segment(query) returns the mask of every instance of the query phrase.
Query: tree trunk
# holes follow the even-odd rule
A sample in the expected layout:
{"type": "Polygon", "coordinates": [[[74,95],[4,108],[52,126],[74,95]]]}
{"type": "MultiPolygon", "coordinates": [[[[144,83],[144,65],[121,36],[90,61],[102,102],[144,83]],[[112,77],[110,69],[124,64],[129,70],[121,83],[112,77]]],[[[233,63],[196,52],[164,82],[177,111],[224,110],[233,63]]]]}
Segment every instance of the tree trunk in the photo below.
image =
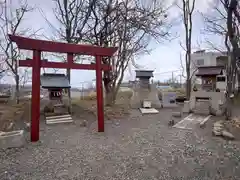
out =
{"type": "Polygon", "coordinates": [[[228,85],[227,89],[226,98],[226,105],[225,116],[226,120],[229,120],[231,118],[232,114],[232,110],[233,106],[232,108],[233,102],[233,98],[231,98],[232,90],[231,85],[232,87],[232,84],[229,80],[227,87],[228,85]]]}
{"type": "Polygon", "coordinates": [[[188,79],[186,82],[186,99],[189,100],[190,100],[191,92],[191,79],[188,79]]]}
{"type": "Polygon", "coordinates": [[[190,64],[188,67],[187,65],[186,72],[187,75],[186,80],[187,78],[186,83],[186,99],[189,100],[190,100],[191,92],[191,87],[192,89],[191,84],[192,84],[190,74],[190,64]]]}
{"type": "Polygon", "coordinates": [[[116,103],[115,102],[113,90],[109,90],[111,91],[106,91],[105,98],[105,102],[106,106],[112,106],[116,103]]]}
{"type": "Polygon", "coordinates": [[[111,87],[110,83],[111,83],[110,79],[106,78],[104,78],[103,83],[104,81],[105,96],[105,105],[108,106],[113,106],[115,102],[113,90],[115,89],[112,87],[111,87]]]}
{"type": "MultiPolygon", "coordinates": [[[[68,91],[68,102],[69,104],[68,109],[68,113],[71,114],[72,110],[71,97],[71,88],[69,88],[68,91]]],[[[70,82],[71,77],[71,69],[67,69],[67,77],[69,81],[70,84],[71,80],[70,82]]]]}
{"type": "Polygon", "coordinates": [[[235,93],[233,93],[234,87],[233,89],[234,85],[233,82],[234,82],[233,80],[234,76],[234,72],[235,66],[234,65],[235,61],[234,60],[236,56],[235,55],[235,49],[233,49],[233,53],[232,51],[230,58],[230,63],[228,64],[227,71],[227,84],[226,101],[226,110],[225,112],[226,120],[229,120],[230,119],[232,115],[233,101],[233,96],[231,96],[235,93]]]}
{"type": "Polygon", "coordinates": [[[111,76],[111,72],[109,71],[104,71],[103,81],[105,92],[105,105],[108,106],[113,106],[115,102],[114,95],[114,86],[112,82],[111,76]]]}
{"type": "Polygon", "coordinates": [[[237,91],[237,96],[239,96],[240,92],[240,71],[238,69],[237,74],[237,80],[238,84],[237,91]]]}
{"type": "Polygon", "coordinates": [[[15,76],[15,81],[16,85],[15,89],[16,87],[15,92],[15,99],[17,104],[19,104],[19,83],[20,85],[19,80],[19,76],[17,73],[15,76]]]}
{"type": "Polygon", "coordinates": [[[108,106],[113,106],[116,102],[118,92],[119,88],[118,86],[112,86],[112,87],[107,90],[109,91],[106,91],[105,98],[106,102],[105,100],[106,103],[104,103],[108,106]]]}

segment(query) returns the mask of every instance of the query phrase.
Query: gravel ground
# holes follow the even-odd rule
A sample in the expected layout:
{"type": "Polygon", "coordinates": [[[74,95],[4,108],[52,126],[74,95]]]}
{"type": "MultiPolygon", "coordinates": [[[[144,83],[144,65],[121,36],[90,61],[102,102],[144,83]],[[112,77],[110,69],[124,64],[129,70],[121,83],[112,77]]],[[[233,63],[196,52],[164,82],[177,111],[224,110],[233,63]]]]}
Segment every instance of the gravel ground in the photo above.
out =
{"type": "Polygon", "coordinates": [[[238,141],[226,141],[219,138],[212,137],[211,132],[211,121],[204,130],[197,127],[192,131],[186,131],[168,127],[168,121],[171,115],[171,109],[160,110],[158,115],[151,115],[141,116],[139,112],[133,111],[129,119],[121,120],[107,121],[105,127],[105,133],[96,133],[96,122],[87,128],[80,127],[78,123],[70,125],[41,126],[41,141],[38,143],[28,143],[25,147],[17,149],[9,149],[5,151],[0,151],[0,179],[35,180],[53,180],[58,179],[95,180],[112,180],[116,179],[123,180],[128,179],[132,180],[136,179],[147,180],[153,179],[164,180],[225,180],[240,179],[240,172],[239,168],[240,160],[240,145],[238,141]]]}

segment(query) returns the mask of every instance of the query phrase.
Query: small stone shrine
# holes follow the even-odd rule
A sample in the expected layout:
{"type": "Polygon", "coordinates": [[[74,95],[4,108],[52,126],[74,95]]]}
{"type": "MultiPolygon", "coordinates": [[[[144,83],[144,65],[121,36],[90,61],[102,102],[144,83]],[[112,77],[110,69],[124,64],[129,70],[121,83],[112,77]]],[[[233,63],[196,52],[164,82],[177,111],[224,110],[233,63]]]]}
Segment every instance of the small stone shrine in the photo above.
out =
{"type": "Polygon", "coordinates": [[[135,84],[133,88],[133,94],[132,98],[131,103],[132,108],[140,108],[141,112],[144,113],[157,113],[159,112],[155,109],[153,108],[160,108],[161,106],[158,96],[157,90],[154,84],[150,84],[150,78],[154,77],[153,76],[153,71],[151,70],[136,70],[136,78],[139,80],[135,84]]]}
{"type": "Polygon", "coordinates": [[[63,102],[63,97],[64,91],[65,91],[71,87],[67,78],[64,74],[60,74],[44,73],[41,77],[41,87],[48,90],[49,97],[49,101],[48,105],[45,106],[45,111],[48,111],[48,113],[61,114],[66,114],[68,110],[68,102],[63,102]]]}

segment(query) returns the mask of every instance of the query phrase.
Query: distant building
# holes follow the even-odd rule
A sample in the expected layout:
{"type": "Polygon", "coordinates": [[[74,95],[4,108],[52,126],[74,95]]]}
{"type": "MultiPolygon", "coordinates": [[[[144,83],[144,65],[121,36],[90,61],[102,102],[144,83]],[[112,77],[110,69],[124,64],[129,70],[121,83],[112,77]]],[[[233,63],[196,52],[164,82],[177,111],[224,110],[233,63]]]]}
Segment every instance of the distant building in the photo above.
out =
{"type": "MultiPolygon", "coordinates": [[[[211,69],[220,69],[216,67],[222,66],[223,68],[223,70],[221,74],[215,74],[216,76],[215,85],[217,86],[214,88],[225,89],[227,84],[226,73],[226,68],[228,60],[227,52],[222,53],[220,52],[207,52],[204,50],[200,50],[202,51],[197,51],[192,54],[191,57],[191,62],[192,60],[191,67],[191,72],[193,84],[205,84],[205,82],[202,82],[203,79],[196,75],[201,68],[201,70],[206,69],[203,71],[208,71],[211,69]],[[224,83],[223,81],[224,79],[224,83]]],[[[235,87],[237,88],[238,86],[238,82],[236,78],[236,83],[235,87]]]]}
{"type": "MultiPolygon", "coordinates": [[[[193,78],[194,81],[196,78],[195,74],[196,74],[197,69],[200,67],[218,66],[220,65],[217,59],[219,59],[219,57],[227,57],[225,53],[224,54],[219,52],[207,52],[204,50],[200,50],[202,51],[197,51],[191,54],[191,74],[193,78]]],[[[225,60],[227,60],[226,58],[225,60]]],[[[198,83],[197,81],[196,83],[198,83]]]]}

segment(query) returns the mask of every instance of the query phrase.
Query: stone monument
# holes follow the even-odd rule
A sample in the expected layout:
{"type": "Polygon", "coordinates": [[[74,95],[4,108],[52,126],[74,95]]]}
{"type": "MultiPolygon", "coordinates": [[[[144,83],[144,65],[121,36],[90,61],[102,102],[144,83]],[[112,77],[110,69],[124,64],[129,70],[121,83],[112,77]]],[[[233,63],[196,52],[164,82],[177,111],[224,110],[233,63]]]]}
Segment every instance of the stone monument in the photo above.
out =
{"type": "Polygon", "coordinates": [[[177,107],[176,100],[177,96],[176,92],[161,91],[159,94],[159,98],[162,105],[162,107],[171,108],[177,107]]]}
{"type": "Polygon", "coordinates": [[[132,108],[140,108],[141,111],[144,112],[143,111],[147,113],[157,113],[159,112],[155,109],[153,108],[161,108],[161,104],[158,98],[158,94],[156,86],[152,83],[150,83],[150,78],[154,77],[153,76],[153,71],[151,70],[136,70],[136,79],[138,79],[138,81],[136,81],[133,87],[133,94],[132,98],[131,103],[132,108]]]}

